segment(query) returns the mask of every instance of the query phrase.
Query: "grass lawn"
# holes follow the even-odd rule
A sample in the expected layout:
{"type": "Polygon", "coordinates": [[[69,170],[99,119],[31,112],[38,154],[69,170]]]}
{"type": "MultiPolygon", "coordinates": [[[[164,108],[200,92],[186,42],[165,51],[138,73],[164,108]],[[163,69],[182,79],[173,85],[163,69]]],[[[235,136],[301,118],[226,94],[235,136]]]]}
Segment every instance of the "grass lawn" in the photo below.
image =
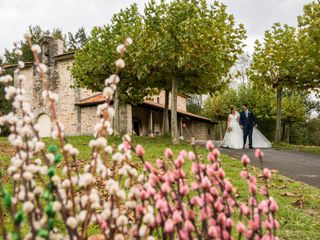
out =
{"type": "Polygon", "coordinates": [[[320,154],[320,146],[316,146],[300,145],[289,144],[287,143],[282,142],[280,143],[273,143],[272,145],[275,149],[279,149],[292,150],[304,152],[315,153],[320,154]]]}
{"type": "MultiPolygon", "coordinates": [[[[277,217],[281,225],[279,235],[281,239],[320,239],[320,189],[315,188],[299,182],[294,181],[278,174],[273,174],[270,184],[272,196],[277,200],[280,208],[277,217]]],[[[176,154],[182,149],[191,150],[191,145],[184,143],[171,147],[169,138],[158,138],[136,137],[132,140],[134,144],[138,143],[143,145],[146,151],[146,158],[148,161],[155,162],[155,160],[162,157],[165,148],[170,146],[176,154]]],[[[240,161],[226,156],[222,156],[222,163],[227,175],[227,177],[231,179],[238,191],[240,200],[247,201],[247,184],[240,178],[239,173],[242,168],[240,161]]],[[[92,138],[87,136],[80,137],[69,137],[68,141],[82,151],[79,157],[79,161],[84,162],[88,161],[90,154],[90,150],[86,143],[92,138]]],[[[5,138],[0,138],[0,168],[3,172],[8,166],[10,157],[13,153],[5,138]]],[[[198,151],[199,155],[206,157],[207,154],[205,149],[199,146],[198,151]]],[[[258,176],[261,173],[259,169],[252,167],[251,172],[258,176]]],[[[112,143],[117,144],[121,140],[117,138],[111,138],[112,143]]],[[[187,162],[185,168],[190,169],[191,163],[187,162]]],[[[187,171],[189,179],[193,177],[189,170],[187,171]]],[[[45,141],[49,143],[49,139],[45,141]]],[[[140,162],[135,163],[140,165],[140,162]]]]}

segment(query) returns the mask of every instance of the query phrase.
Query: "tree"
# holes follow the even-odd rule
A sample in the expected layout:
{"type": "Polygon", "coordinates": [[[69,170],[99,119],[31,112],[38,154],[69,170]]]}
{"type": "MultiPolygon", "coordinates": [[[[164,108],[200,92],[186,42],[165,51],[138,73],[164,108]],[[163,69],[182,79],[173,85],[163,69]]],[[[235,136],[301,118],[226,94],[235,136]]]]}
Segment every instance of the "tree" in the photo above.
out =
{"type": "MultiPolygon", "coordinates": [[[[15,54],[14,53],[16,49],[20,49],[23,53],[23,54],[20,59],[21,60],[25,62],[32,62],[33,60],[33,54],[26,40],[20,40],[16,42],[15,42],[12,50],[5,49],[4,58],[5,56],[5,64],[13,64],[17,63],[17,58],[15,54]]],[[[58,28],[53,29],[52,31],[43,29],[38,25],[34,26],[29,26],[28,31],[31,35],[31,39],[33,43],[38,43],[42,37],[47,36],[51,36],[56,39],[59,39],[64,40],[64,37],[61,30],[58,28]]]]}
{"type": "MultiPolygon", "coordinates": [[[[85,43],[81,51],[77,51],[75,55],[75,61],[70,71],[75,79],[75,86],[87,88],[93,91],[98,92],[104,88],[105,80],[109,75],[113,73],[115,67],[114,63],[117,58],[117,53],[114,51],[119,43],[123,42],[127,37],[131,37],[135,42],[126,53],[125,58],[126,67],[121,73],[121,80],[117,87],[114,104],[116,112],[115,117],[115,122],[118,122],[119,112],[117,107],[119,102],[126,103],[137,104],[143,102],[145,97],[154,93],[150,71],[147,70],[146,64],[149,60],[144,51],[148,46],[147,37],[143,37],[144,32],[142,15],[139,13],[136,3],[112,16],[111,24],[101,27],[96,27],[91,31],[91,35],[85,43]]],[[[119,126],[114,126],[116,134],[120,131],[119,126]]]]}
{"type": "Polygon", "coordinates": [[[84,27],[80,27],[77,32],[74,34],[70,32],[68,32],[67,50],[68,51],[73,51],[77,50],[82,49],[85,43],[88,39],[88,37],[85,31],[85,29],[84,27]]]}
{"type": "Polygon", "coordinates": [[[217,120],[219,121],[220,129],[220,139],[222,139],[224,134],[224,124],[223,124],[227,119],[231,111],[231,107],[235,107],[239,106],[238,101],[237,94],[236,90],[230,88],[224,91],[218,92],[216,94],[209,98],[204,102],[204,115],[213,120],[217,120]]]}
{"type": "Polygon", "coordinates": [[[299,63],[300,69],[300,78],[305,79],[304,86],[304,90],[313,89],[319,89],[320,85],[320,60],[319,56],[320,48],[320,30],[319,26],[320,18],[320,1],[317,0],[305,5],[303,15],[298,17],[299,32],[298,37],[299,48],[298,48],[300,55],[299,63]]]}
{"type": "Polygon", "coordinates": [[[258,41],[256,41],[253,59],[253,63],[251,67],[251,79],[262,86],[271,86],[276,90],[277,98],[277,118],[276,125],[275,142],[281,142],[281,133],[282,109],[281,107],[283,88],[298,88],[302,86],[304,82],[299,79],[298,72],[298,55],[297,48],[298,46],[296,29],[287,25],[282,26],[277,23],[272,26],[271,30],[265,31],[264,43],[262,44],[258,41]]]}
{"type": "Polygon", "coordinates": [[[245,31],[242,25],[235,26],[234,17],[226,13],[226,6],[215,1],[213,6],[208,6],[205,0],[189,0],[187,1],[178,0],[168,3],[162,1],[157,6],[155,1],[151,1],[146,10],[147,19],[158,29],[154,33],[157,37],[158,41],[154,53],[156,57],[156,61],[152,64],[158,66],[157,70],[171,86],[171,128],[172,142],[176,144],[179,140],[178,136],[177,117],[177,95],[178,91],[192,94],[198,94],[213,93],[223,87],[226,83],[226,77],[238,56],[242,51],[242,41],[245,36],[245,31]]]}
{"type": "Polygon", "coordinates": [[[288,95],[283,97],[282,105],[283,107],[283,117],[282,115],[283,121],[282,140],[285,139],[289,144],[290,142],[290,130],[293,123],[298,123],[304,121],[306,118],[306,113],[307,113],[305,101],[305,96],[301,96],[301,94],[291,93],[288,95]]]}

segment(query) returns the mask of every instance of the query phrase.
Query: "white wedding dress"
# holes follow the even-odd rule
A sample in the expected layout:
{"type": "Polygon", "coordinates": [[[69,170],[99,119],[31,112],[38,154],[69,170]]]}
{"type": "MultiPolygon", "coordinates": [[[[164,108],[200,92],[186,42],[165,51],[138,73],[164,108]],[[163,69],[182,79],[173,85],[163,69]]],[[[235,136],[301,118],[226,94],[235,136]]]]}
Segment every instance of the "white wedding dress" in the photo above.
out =
{"type": "MultiPolygon", "coordinates": [[[[229,114],[228,117],[229,126],[232,130],[231,131],[227,131],[222,142],[220,146],[229,148],[234,149],[242,149],[243,147],[243,131],[240,126],[239,123],[240,114],[237,112],[234,114],[229,114]]],[[[258,129],[254,127],[253,129],[252,140],[252,144],[254,148],[271,148],[272,146],[271,144],[258,129]]],[[[249,139],[247,139],[245,148],[249,148],[249,139]]]]}

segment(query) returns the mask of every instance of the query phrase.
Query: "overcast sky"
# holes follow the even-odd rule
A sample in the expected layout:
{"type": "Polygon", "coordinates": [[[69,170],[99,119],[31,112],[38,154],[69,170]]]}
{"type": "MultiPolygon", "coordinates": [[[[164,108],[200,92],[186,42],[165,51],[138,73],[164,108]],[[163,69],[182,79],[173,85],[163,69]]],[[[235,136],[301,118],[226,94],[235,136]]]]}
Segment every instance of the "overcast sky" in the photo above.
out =
{"type": "MultiPolygon", "coordinates": [[[[45,29],[60,28],[65,33],[70,31],[74,32],[82,26],[89,32],[93,26],[100,26],[109,23],[111,16],[122,8],[126,7],[135,2],[138,4],[141,10],[148,0],[0,0],[0,53],[3,53],[5,48],[11,48],[13,42],[21,39],[23,34],[27,29],[29,25],[39,25],[45,29]]],[[[228,5],[228,12],[235,15],[237,22],[244,24],[248,32],[248,38],[246,42],[248,46],[247,50],[251,52],[253,48],[253,43],[257,38],[262,39],[265,30],[269,28],[275,22],[287,23],[291,25],[296,25],[298,15],[302,14],[303,5],[312,0],[220,0],[228,5]]]]}

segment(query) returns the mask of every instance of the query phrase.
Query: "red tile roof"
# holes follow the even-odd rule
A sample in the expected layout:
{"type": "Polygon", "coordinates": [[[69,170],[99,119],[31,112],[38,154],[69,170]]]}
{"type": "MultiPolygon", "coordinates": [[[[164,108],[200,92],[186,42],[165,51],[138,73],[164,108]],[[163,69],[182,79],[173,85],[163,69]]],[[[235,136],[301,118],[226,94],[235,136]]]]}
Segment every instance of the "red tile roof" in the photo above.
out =
{"type": "MultiPolygon", "coordinates": [[[[89,106],[96,105],[102,103],[106,100],[104,96],[102,94],[98,94],[91,97],[86,98],[82,100],[78,103],[75,104],[78,106],[89,106]]],[[[178,108],[177,112],[180,114],[195,118],[200,119],[207,121],[209,121],[214,123],[216,123],[208,118],[198,115],[186,111],[180,110],[178,108]]],[[[149,106],[156,107],[154,108],[164,109],[164,105],[148,100],[145,100],[143,104],[149,106]]]]}

